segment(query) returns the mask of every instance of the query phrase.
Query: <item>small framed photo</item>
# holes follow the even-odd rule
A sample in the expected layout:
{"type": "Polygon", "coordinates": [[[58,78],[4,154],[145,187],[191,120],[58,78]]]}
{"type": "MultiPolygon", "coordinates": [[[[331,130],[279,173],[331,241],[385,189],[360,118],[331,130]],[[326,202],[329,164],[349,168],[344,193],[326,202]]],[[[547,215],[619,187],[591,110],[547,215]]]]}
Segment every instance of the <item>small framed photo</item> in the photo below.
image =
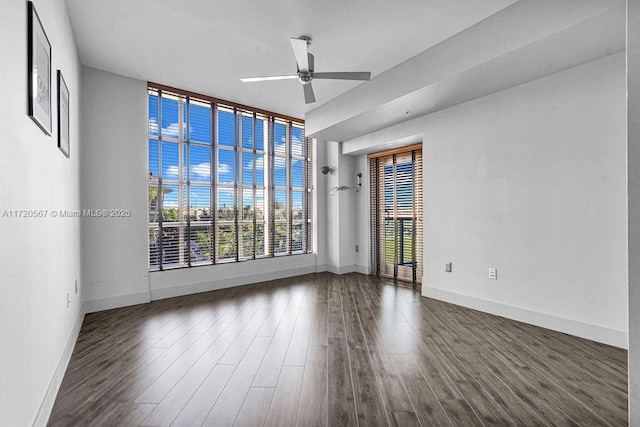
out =
{"type": "Polygon", "coordinates": [[[29,115],[48,136],[52,134],[51,78],[51,46],[35,8],[32,2],[28,0],[28,95],[29,115]]]}
{"type": "Polygon", "coordinates": [[[69,119],[69,91],[61,71],[58,69],[57,74],[58,100],[57,118],[58,116],[58,146],[68,159],[70,155],[70,142],[69,119]]]}

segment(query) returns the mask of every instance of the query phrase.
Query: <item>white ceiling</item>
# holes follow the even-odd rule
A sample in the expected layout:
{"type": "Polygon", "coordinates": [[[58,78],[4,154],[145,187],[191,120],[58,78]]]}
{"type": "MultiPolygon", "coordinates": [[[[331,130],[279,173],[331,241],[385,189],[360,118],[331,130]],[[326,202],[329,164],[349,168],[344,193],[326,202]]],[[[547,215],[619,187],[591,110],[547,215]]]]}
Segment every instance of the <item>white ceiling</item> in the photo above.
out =
{"type": "Polygon", "coordinates": [[[307,113],[305,130],[307,135],[322,140],[345,142],[381,130],[447,108],[589,62],[625,50],[625,31],[626,15],[624,0],[581,0],[579,9],[574,0],[522,0],[473,26],[379,75],[367,84],[356,87],[307,113]]]}
{"type": "Polygon", "coordinates": [[[285,0],[270,1],[250,0],[218,1],[212,0],[66,0],[82,63],[88,66],[130,77],[164,84],[300,118],[312,110],[361,83],[337,81],[313,81],[317,100],[316,104],[304,105],[301,85],[294,80],[253,83],[240,83],[240,77],[294,74],[297,69],[288,38],[309,35],[314,39],[309,51],[314,54],[316,71],[370,71],[375,76],[482,20],[515,2],[511,0],[285,0]]]}

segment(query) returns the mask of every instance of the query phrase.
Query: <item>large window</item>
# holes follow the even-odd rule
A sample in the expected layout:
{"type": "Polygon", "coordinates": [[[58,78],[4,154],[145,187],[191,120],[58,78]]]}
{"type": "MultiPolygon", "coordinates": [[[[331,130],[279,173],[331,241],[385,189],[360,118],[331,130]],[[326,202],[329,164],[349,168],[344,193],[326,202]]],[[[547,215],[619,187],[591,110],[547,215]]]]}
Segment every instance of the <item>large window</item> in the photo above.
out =
{"type": "Polygon", "coordinates": [[[149,269],[154,270],[231,262],[311,252],[311,164],[311,140],[304,137],[304,122],[239,105],[150,84],[148,90],[149,112],[149,170],[148,183],[149,205],[149,269]]]}

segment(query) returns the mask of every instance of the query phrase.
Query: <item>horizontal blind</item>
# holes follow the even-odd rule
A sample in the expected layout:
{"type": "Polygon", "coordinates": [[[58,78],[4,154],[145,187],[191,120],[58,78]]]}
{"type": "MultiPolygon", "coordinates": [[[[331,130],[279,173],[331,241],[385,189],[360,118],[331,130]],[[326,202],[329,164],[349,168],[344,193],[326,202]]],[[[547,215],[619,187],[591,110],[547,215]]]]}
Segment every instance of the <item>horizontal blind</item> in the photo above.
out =
{"type": "Polygon", "coordinates": [[[423,191],[422,178],[422,155],[420,147],[412,147],[370,155],[370,163],[372,182],[371,198],[372,224],[373,260],[377,274],[407,281],[420,282],[422,275],[423,254],[422,195],[423,191]]]}
{"type": "Polygon", "coordinates": [[[242,261],[279,255],[311,253],[312,212],[311,208],[312,140],[304,136],[304,121],[163,86],[148,84],[149,110],[148,144],[149,150],[149,270],[155,270],[242,261]]]}

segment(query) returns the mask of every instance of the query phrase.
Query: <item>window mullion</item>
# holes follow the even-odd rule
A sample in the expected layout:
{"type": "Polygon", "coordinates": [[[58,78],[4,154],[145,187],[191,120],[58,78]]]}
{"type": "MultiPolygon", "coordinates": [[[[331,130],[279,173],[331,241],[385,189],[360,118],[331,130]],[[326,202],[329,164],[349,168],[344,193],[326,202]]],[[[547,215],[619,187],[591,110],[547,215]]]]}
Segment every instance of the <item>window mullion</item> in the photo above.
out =
{"type": "Polygon", "coordinates": [[[239,191],[242,187],[240,179],[239,166],[238,166],[242,151],[239,147],[239,135],[241,126],[239,126],[239,113],[236,107],[234,110],[234,165],[234,220],[236,237],[235,242],[236,249],[235,253],[236,257],[236,263],[240,258],[240,247],[241,233],[239,229],[239,223],[238,216],[239,208],[238,210],[240,196],[239,195],[239,191]]]}
{"type": "Polygon", "coordinates": [[[252,188],[253,210],[253,239],[252,243],[253,249],[253,259],[256,259],[257,251],[257,182],[257,140],[256,138],[257,134],[256,130],[257,126],[256,114],[257,113],[253,112],[252,119],[253,126],[252,124],[253,157],[252,162],[253,166],[252,173],[252,188]]]}
{"type": "Polygon", "coordinates": [[[211,257],[212,264],[216,264],[218,251],[217,242],[216,215],[217,217],[217,187],[216,183],[217,177],[217,151],[218,147],[217,104],[213,103],[211,105],[211,148],[210,181],[211,194],[210,201],[210,214],[211,230],[210,235],[212,252],[211,257]]]}
{"type": "Polygon", "coordinates": [[[303,141],[304,153],[304,183],[303,181],[304,189],[304,194],[303,231],[303,245],[304,253],[309,253],[310,251],[311,241],[310,236],[312,232],[311,230],[311,206],[312,198],[310,182],[312,173],[311,170],[311,156],[308,138],[304,137],[303,141]]]}
{"type": "Polygon", "coordinates": [[[417,232],[416,234],[417,226],[417,211],[416,180],[417,176],[416,165],[416,151],[411,151],[412,176],[411,178],[412,192],[412,245],[411,249],[412,255],[412,281],[415,283],[417,279],[417,258],[416,254],[417,232]]]}
{"type": "Polygon", "coordinates": [[[393,275],[395,280],[398,275],[399,249],[398,228],[398,219],[397,176],[397,159],[395,154],[393,154],[392,181],[393,179],[393,218],[394,240],[394,273],[393,275]]]}
{"type": "Polygon", "coordinates": [[[162,155],[162,142],[163,138],[162,133],[162,92],[160,89],[158,92],[158,160],[159,167],[158,174],[158,203],[159,219],[158,223],[159,241],[158,248],[159,246],[159,258],[158,262],[160,271],[164,269],[164,256],[163,239],[164,235],[163,222],[163,210],[164,200],[162,155]]]}
{"type": "MultiPolygon", "coordinates": [[[[190,100],[187,96],[183,106],[186,110],[186,123],[182,123],[181,130],[186,150],[186,158],[184,158],[184,169],[187,171],[180,177],[181,181],[186,175],[186,232],[187,234],[185,244],[186,242],[186,248],[187,265],[191,268],[191,242],[192,238],[191,229],[191,206],[190,197],[191,193],[190,184],[190,137],[188,131],[189,128],[190,100]]],[[[183,114],[179,115],[182,119],[183,114]]]]}
{"type": "Polygon", "coordinates": [[[287,254],[290,255],[293,251],[293,238],[292,234],[293,226],[293,200],[292,202],[293,195],[292,170],[292,122],[288,121],[286,128],[285,159],[286,183],[286,190],[287,199],[286,203],[287,207],[287,254]]]}
{"type": "Polygon", "coordinates": [[[269,199],[268,211],[269,211],[268,221],[270,225],[269,236],[269,256],[275,256],[274,244],[276,235],[275,224],[275,146],[274,136],[275,130],[275,122],[273,117],[269,117],[269,124],[268,149],[269,167],[268,171],[269,179],[269,183],[268,187],[269,199]]]}

